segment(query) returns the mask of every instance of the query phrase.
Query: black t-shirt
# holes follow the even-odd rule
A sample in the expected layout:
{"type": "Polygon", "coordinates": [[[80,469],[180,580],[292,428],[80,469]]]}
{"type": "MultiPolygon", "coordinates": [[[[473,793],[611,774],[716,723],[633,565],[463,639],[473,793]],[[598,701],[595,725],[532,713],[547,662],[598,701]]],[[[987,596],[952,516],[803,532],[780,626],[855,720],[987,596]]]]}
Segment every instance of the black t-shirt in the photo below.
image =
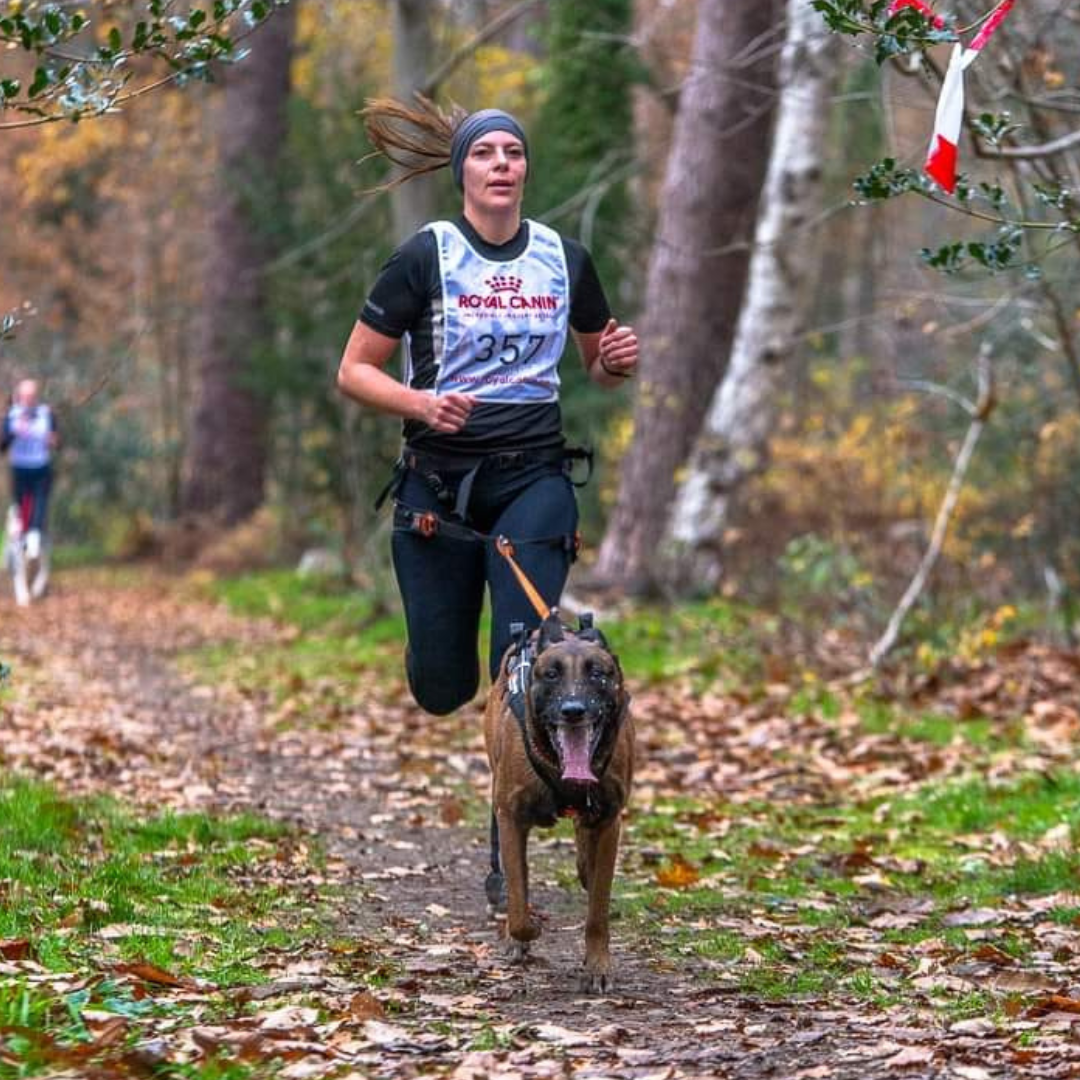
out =
{"type": "MultiPolygon", "coordinates": [[[[442,310],[442,286],[436,237],[426,228],[409,238],[385,263],[359,316],[361,321],[379,333],[396,338],[409,334],[412,388],[430,390],[435,386],[437,373],[434,321],[442,310]]],[[[473,410],[464,429],[451,435],[438,433],[418,421],[404,421],[404,440],[415,447],[447,454],[470,454],[560,446],[563,440],[560,409],[557,402],[531,404],[480,402],[473,410]]],[[[569,280],[569,325],[581,333],[600,332],[610,317],[610,309],[588,250],[577,241],[561,236],[569,280]]],[[[471,246],[486,260],[511,262],[527,249],[530,238],[528,221],[523,221],[517,235],[505,244],[494,245],[484,241],[463,216],[454,222],[471,246]]]]}

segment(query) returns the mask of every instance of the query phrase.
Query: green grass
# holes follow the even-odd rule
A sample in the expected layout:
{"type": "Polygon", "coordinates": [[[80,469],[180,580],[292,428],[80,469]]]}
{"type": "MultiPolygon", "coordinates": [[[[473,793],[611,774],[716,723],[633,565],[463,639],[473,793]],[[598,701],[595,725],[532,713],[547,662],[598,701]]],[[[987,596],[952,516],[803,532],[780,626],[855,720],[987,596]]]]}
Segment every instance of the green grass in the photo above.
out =
{"type": "MultiPolygon", "coordinates": [[[[193,1004],[138,994],[130,983],[106,974],[117,961],[154,965],[175,977],[193,976],[222,988],[264,980],[267,957],[323,941],[332,919],[330,888],[314,894],[282,876],[282,868],[293,865],[297,838],[282,825],[245,814],[221,817],[198,813],[140,814],[109,798],[67,799],[40,782],[0,774],[0,941],[25,942],[30,956],[46,972],[64,973],[56,981],[0,976],[0,1028],[25,1029],[0,1036],[0,1080],[12,1080],[49,1070],[67,1053],[93,1040],[79,1017],[86,1006],[134,1019],[147,1014],[181,1023],[212,1014],[213,1000],[193,1004]],[[79,991],[57,989],[72,983],[73,972],[79,991]]],[[[268,1075],[266,1062],[256,1066],[223,1061],[196,1066],[169,1066],[154,1075],[203,1079],[268,1075]]]]}
{"type": "Polygon", "coordinates": [[[900,822],[910,822],[917,815],[921,815],[923,828],[936,833],[964,833],[998,829],[1018,839],[1035,839],[1055,825],[1067,823],[1074,832],[1080,827],[1080,774],[1059,771],[1047,774],[1034,774],[1006,784],[990,784],[981,779],[973,779],[928,789],[922,794],[897,801],[892,812],[900,822]]]}
{"type": "MultiPolygon", "coordinates": [[[[874,969],[846,944],[864,930],[881,903],[931,899],[917,926],[874,935],[901,951],[936,938],[964,957],[979,947],[945,917],[961,908],[1001,906],[1011,898],[1075,892],[1080,888],[1080,857],[1070,851],[1040,851],[1035,844],[1049,829],[1065,824],[1074,840],[1080,837],[1080,777],[1064,771],[990,784],[985,768],[1026,746],[1020,718],[984,717],[962,720],[933,709],[916,710],[867,690],[834,689],[812,671],[766,672],[777,628],[770,617],[719,599],[666,609],[637,606],[601,626],[635,682],[674,681],[685,688],[736,690],[745,701],[763,692],[766,677],[795,684],[786,711],[845,726],[844,731],[962,750],[974,771],[969,779],[913,784],[889,797],[825,805],[748,804],[662,796],[632,812],[615,907],[622,924],[662,953],[698,956],[707,971],[761,997],[839,996],[887,1005],[912,995],[899,975],[874,969]],[[691,864],[699,880],[664,888],[656,877],[677,856],[691,864]],[[988,840],[991,832],[1030,846],[1004,860],[988,840]],[[783,929],[763,936],[749,921],[766,919],[783,929]]],[[[377,670],[401,691],[402,620],[364,611],[362,603],[339,591],[297,595],[312,587],[290,575],[218,585],[233,608],[293,623],[305,632],[277,653],[238,660],[266,683],[276,669],[281,694],[324,684],[324,700],[351,692],[353,680],[377,670]]],[[[950,1018],[991,1014],[1001,1004],[994,996],[933,992],[928,1000],[950,1018]]],[[[1022,965],[1032,953],[1031,941],[1003,921],[982,935],[1022,965]]],[[[560,848],[556,880],[576,892],[572,862],[560,848]]],[[[1048,915],[1064,925],[1075,925],[1078,910],[1063,906],[1048,915]]]]}
{"type": "MultiPolygon", "coordinates": [[[[332,724],[337,713],[355,703],[357,682],[365,678],[389,695],[400,690],[403,676],[402,654],[406,635],[402,614],[385,611],[355,585],[340,579],[323,578],[303,579],[292,570],[274,570],[215,580],[208,588],[238,614],[271,619],[300,631],[291,639],[253,649],[245,643],[230,643],[194,649],[181,659],[181,667],[203,682],[229,682],[250,693],[267,694],[276,706],[294,698],[306,722],[332,724]]],[[[297,718],[285,718],[281,722],[295,723],[297,718]]]]}
{"type": "MultiPolygon", "coordinates": [[[[386,615],[372,601],[369,595],[346,579],[321,576],[304,578],[291,569],[275,569],[215,580],[212,586],[212,591],[238,613],[251,616],[271,618],[294,625],[304,631],[331,632],[347,632],[358,625],[382,622],[386,615]]],[[[390,619],[395,627],[400,620],[390,619]]]]}
{"type": "Polygon", "coordinates": [[[985,717],[962,720],[933,710],[913,713],[900,704],[870,696],[857,699],[855,706],[862,727],[868,734],[891,735],[943,747],[959,740],[971,746],[992,752],[1025,745],[1026,739],[1019,717],[1012,722],[995,722],[985,717]]]}
{"type": "MultiPolygon", "coordinates": [[[[340,657],[361,658],[365,665],[384,664],[399,672],[405,639],[404,618],[398,611],[388,612],[374,607],[366,593],[346,581],[322,578],[304,579],[291,570],[272,570],[217,580],[210,588],[238,614],[273,618],[326,641],[295,650],[299,660],[330,649],[340,657]]],[[[772,632],[772,621],[724,600],[685,604],[674,611],[650,606],[637,607],[629,617],[606,620],[602,628],[624,665],[639,681],[655,681],[686,673],[709,683],[719,676],[744,682],[749,675],[759,673],[760,662],[755,638],[772,632]]],[[[486,605],[480,628],[481,652],[485,651],[490,632],[490,613],[486,605]]]]}
{"type": "Polygon", "coordinates": [[[716,680],[744,685],[761,679],[761,651],[757,645],[774,629],[772,620],[739,605],[722,600],[687,602],[674,609],[651,606],[636,607],[631,614],[605,621],[601,627],[626,672],[632,672],[635,680],[650,682],[666,680],[679,675],[688,675],[701,684],[714,684],[716,680]]]}
{"type": "Polygon", "coordinates": [[[51,556],[52,569],[62,571],[97,566],[108,560],[102,545],[92,543],[60,543],[53,548],[51,556]]]}
{"type": "MultiPolygon", "coordinates": [[[[1008,925],[1004,909],[1000,926],[991,923],[977,941],[946,921],[950,913],[970,907],[991,908],[1025,898],[1080,890],[1080,855],[1073,849],[1040,851],[1034,845],[1050,828],[1066,823],[1074,839],[1080,832],[1080,776],[1064,771],[1021,776],[1005,784],[978,778],[925,785],[916,793],[841,806],[781,807],[763,803],[730,807],[688,799],[666,800],[632,816],[625,848],[625,870],[616,900],[621,917],[665,953],[699,956],[715,975],[735,980],[744,992],[772,998],[830,994],[886,1002],[905,992],[848,957],[842,943],[849,929],[865,927],[882,901],[933,900],[917,927],[879,931],[882,940],[903,951],[929,939],[940,939],[958,956],[976,952],[986,939],[1023,966],[1033,950],[1030,938],[1008,925]],[[687,861],[700,876],[683,887],[663,887],[659,881],[674,857],[687,861]],[[992,851],[991,832],[1029,845],[1007,861],[992,851]],[[762,937],[753,922],[763,916],[785,928],[783,937],[762,937]],[[873,886],[857,879],[873,870],[873,886]],[[804,928],[788,936],[787,928],[804,928]]],[[[994,1013],[996,999],[945,993],[933,1005],[951,1019],[994,1013]]],[[[1065,905],[1050,912],[1054,921],[1075,927],[1080,909],[1065,905]]]]}
{"type": "Polygon", "coordinates": [[[292,570],[274,570],[215,580],[209,589],[238,614],[267,618],[300,631],[293,639],[254,650],[241,642],[195,649],[182,660],[182,666],[203,681],[233,681],[244,690],[269,693],[275,704],[299,693],[318,708],[303,711],[331,722],[336,711],[356,700],[356,683],[365,676],[391,694],[399,689],[404,675],[402,657],[406,635],[403,614],[382,610],[364,591],[344,580],[327,578],[303,579],[292,570]]]}
{"type": "Polygon", "coordinates": [[[657,803],[633,818],[634,845],[676,852],[700,867],[702,875],[724,872],[744,885],[752,885],[763,873],[780,893],[794,894],[836,885],[845,879],[829,872],[830,859],[865,849],[871,858],[918,859],[927,865],[924,874],[895,874],[897,880],[953,875],[1019,883],[1028,892],[1047,892],[1066,879],[1075,861],[1073,854],[1050,852],[1035,861],[1018,861],[1011,867],[988,867],[978,862],[978,853],[957,838],[997,832],[1016,840],[1035,841],[1057,825],[1066,824],[1074,837],[1080,834],[1080,775],[1070,772],[1025,775],[1008,783],[994,784],[978,778],[924,786],[917,792],[886,801],[879,799],[839,806],[778,807],[763,803],[728,807],[684,799],[657,803]],[[813,856],[789,854],[812,837],[818,838],[813,856]],[[711,827],[729,816],[738,819],[718,840],[711,827]],[[800,871],[800,879],[785,884],[784,873],[772,873],[775,868],[800,871]]]}
{"type": "Polygon", "coordinates": [[[259,923],[296,921],[284,889],[269,884],[252,888],[251,877],[258,863],[269,863],[290,844],[289,834],[279,825],[246,815],[220,819],[201,814],[164,814],[148,819],[131,813],[110,799],[66,800],[44,785],[22,779],[0,778],[0,876],[5,899],[0,914],[0,938],[29,940],[39,962],[58,969],[79,962],[93,951],[95,935],[105,926],[115,928],[109,939],[124,957],[148,959],[175,972],[196,974],[214,981],[244,981],[258,976],[244,961],[259,951],[267,938],[259,923]],[[174,948],[183,939],[184,950],[174,948]]]}

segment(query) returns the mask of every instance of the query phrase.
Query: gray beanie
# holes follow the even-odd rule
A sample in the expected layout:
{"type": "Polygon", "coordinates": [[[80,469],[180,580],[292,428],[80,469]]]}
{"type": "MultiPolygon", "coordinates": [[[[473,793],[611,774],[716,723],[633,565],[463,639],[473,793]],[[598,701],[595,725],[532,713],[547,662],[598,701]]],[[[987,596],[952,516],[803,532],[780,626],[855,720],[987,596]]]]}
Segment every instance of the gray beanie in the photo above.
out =
{"type": "Polygon", "coordinates": [[[509,132],[520,140],[525,148],[526,159],[528,155],[528,148],[524,130],[518,121],[509,113],[496,109],[484,109],[468,115],[455,130],[451,144],[451,166],[453,177],[459,189],[463,187],[463,173],[464,161],[473,142],[482,135],[495,131],[509,132]]]}

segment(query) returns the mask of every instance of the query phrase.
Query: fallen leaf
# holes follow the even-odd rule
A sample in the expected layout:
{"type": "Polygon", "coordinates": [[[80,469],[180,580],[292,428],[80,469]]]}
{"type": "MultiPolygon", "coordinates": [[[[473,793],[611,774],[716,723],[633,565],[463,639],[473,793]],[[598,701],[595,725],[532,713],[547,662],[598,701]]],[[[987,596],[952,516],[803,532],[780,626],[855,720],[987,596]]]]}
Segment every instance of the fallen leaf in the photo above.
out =
{"type": "Polygon", "coordinates": [[[977,909],[967,909],[945,915],[941,920],[942,925],[949,927],[974,926],[981,926],[994,924],[1003,921],[1004,913],[998,910],[992,909],[979,908],[977,909]]]}
{"type": "Polygon", "coordinates": [[[995,1024],[990,1020],[984,1017],[975,1017],[957,1021],[950,1025],[949,1029],[950,1033],[978,1036],[993,1035],[997,1029],[995,1024]]]}
{"type": "Polygon", "coordinates": [[[356,994],[349,1000],[348,1015],[355,1020],[381,1019],[385,1018],[385,1010],[380,1001],[369,992],[365,991],[356,994]]]}
{"type": "Polygon", "coordinates": [[[988,981],[989,986],[996,991],[1003,991],[1009,993],[1042,993],[1052,991],[1061,985],[1061,980],[1047,976],[1035,971],[1015,970],[1003,970],[994,974],[988,981]]]}
{"type": "Polygon", "coordinates": [[[1059,994],[1051,994],[1033,1003],[1024,1014],[1029,1017],[1039,1017],[1052,1012],[1057,1013],[1080,1014],[1080,1000],[1059,994]]]}
{"type": "Polygon", "coordinates": [[[685,888],[697,883],[700,877],[700,871],[679,854],[675,854],[669,861],[668,865],[658,870],[655,876],[658,885],[669,888],[685,888]]]}
{"type": "Polygon", "coordinates": [[[113,969],[117,974],[125,974],[134,976],[146,982],[167,987],[189,987],[193,985],[192,980],[174,975],[152,964],[141,962],[125,963],[115,965],[113,969]]]}
{"type": "Polygon", "coordinates": [[[261,1015],[258,1019],[260,1029],[270,1031],[292,1031],[298,1028],[310,1028],[318,1021],[318,1010],[313,1008],[297,1006],[286,1006],[261,1015]]]}
{"type": "Polygon", "coordinates": [[[411,1036],[408,1030],[398,1026],[385,1023],[375,1019],[371,1019],[364,1022],[364,1032],[369,1041],[384,1047],[396,1044],[408,1044],[411,1040],[411,1036]]]}
{"type": "Polygon", "coordinates": [[[903,1048],[897,1053],[883,1062],[884,1066],[890,1068],[907,1068],[912,1066],[925,1064],[931,1061],[935,1055],[936,1051],[934,1047],[924,1047],[908,1046],[903,1048]]]}
{"type": "Polygon", "coordinates": [[[558,1025],[547,1023],[531,1025],[531,1030],[535,1037],[545,1042],[549,1042],[564,1047],[591,1046],[594,1040],[591,1035],[565,1028],[558,1025]]]}
{"type": "Polygon", "coordinates": [[[12,961],[28,959],[32,956],[30,942],[26,939],[7,939],[0,941],[0,957],[12,961]]]}

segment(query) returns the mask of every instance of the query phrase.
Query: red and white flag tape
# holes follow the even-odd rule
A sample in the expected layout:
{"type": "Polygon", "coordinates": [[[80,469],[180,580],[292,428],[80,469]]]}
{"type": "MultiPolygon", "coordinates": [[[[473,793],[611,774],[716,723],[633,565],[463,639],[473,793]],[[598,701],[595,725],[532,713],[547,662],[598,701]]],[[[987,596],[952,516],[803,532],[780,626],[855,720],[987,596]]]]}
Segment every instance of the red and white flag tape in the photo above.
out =
{"type": "Polygon", "coordinates": [[[890,17],[903,8],[911,7],[927,17],[931,22],[935,29],[943,29],[945,25],[944,19],[940,15],[936,14],[924,0],[892,0],[887,11],[890,17]]]}
{"type": "MultiPolygon", "coordinates": [[[[957,176],[958,146],[964,111],[964,94],[963,73],[974,61],[985,44],[997,29],[1012,7],[1016,0],[1001,0],[967,48],[958,44],[954,45],[937,104],[933,133],[923,170],[949,194],[955,192],[957,176]]],[[[924,0],[892,0],[887,11],[891,15],[906,7],[914,8],[927,17],[936,29],[944,28],[944,20],[932,10],[924,0]]]]}

